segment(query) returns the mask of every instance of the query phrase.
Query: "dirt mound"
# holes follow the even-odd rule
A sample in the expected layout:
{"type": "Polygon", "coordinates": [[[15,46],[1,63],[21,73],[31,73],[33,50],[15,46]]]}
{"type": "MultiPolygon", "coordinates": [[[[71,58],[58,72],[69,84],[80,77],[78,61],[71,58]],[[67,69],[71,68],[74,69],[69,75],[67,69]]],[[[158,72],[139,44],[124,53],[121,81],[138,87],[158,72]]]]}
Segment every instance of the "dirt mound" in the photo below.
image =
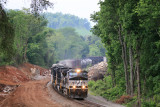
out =
{"type": "Polygon", "coordinates": [[[38,75],[45,76],[43,75],[48,75],[49,73],[49,71],[48,70],[43,68],[36,65],[31,64],[27,63],[25,63],[19,66],[20,67],[8,66],[1,66],[0,69],[0,102],[4,99],[19,86],[23,83],[28,81],[32,79],[33,76],[38,75]]]}
{"type": "Polygon", "coordinates": [[[19,68],[20,70],[24,72],[24,73],[30,77],[37,74],[44,75],[51,73],[46,69],[39,66],[28,63],[25,63],[19,66],[19,68]]]}
{"type": "Polygon", "coordinates": [[[8,66],[1,66],[0,69],[0,84],[13,85],[15,85],[15,83],[19,83],[29,81],[33,75],[38,75],[36,74],[43,75],[49,74],[49,71],[48,70],[43,68],[36,65],[31,64],[27,63],[25,63],[19,66],[20,67],[8,66]]]}

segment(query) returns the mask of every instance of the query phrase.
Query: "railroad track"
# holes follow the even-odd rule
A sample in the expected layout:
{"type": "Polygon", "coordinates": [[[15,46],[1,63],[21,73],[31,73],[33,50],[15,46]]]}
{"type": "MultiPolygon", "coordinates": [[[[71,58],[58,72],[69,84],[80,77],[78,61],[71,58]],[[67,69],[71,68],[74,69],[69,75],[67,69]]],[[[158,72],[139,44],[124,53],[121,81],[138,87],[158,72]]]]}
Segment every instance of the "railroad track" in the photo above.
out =
{"type": "MultiPolygon", "coordinates": [[[[93,102],[90,101],[85,99],[74,99],[67,96],[63,94],[56,89],[52,86],[52,87],[57,93],[66,98],[72,101],[81,105],[84,105],[86,107],[106,107],[106,106],[93,102]]],[[[49,82],[46,84],[49,84],[50,80],[49,82]]]]}
{"type": "Polygon", "coordinates": [[[74,102],[78,103],[87,107],[106,107],[106,106],[93,102],[89,101],[85,99],[80,101],[80,100],[73,99],[74,102]]]}

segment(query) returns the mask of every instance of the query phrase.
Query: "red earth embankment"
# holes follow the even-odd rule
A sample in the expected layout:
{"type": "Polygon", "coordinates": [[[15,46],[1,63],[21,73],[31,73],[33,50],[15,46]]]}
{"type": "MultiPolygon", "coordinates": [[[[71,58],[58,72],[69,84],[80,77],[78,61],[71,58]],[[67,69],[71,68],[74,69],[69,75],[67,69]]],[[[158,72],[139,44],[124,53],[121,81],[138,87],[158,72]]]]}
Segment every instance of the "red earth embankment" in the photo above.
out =
{"type": "Polygon", "coordinates": [[[18,67],[8,66],[1,66],[0,69],[0,84],[4,83],[10,85],[23,82],[29,81],[31,79],[32,75],[35,75],[37,73],[41,75],[46,75],[44,74],[48,73],[48,70],[43,68],[36,65],[31,64],[27,63],[25,63],[21,65],[17,68],[18,67]]]}
{"type": "Polygon", "coordinates": [[[27,63],[25,63],[19,66],[20,67],[8,66],[1,66],[0,69],[0,103],[12,92],[23,83],[30,81],[34,75],[35,76],[37,74],[41,75],[45,75],[45,74],[49,73],[48,70],[43,68],[36,65],[31,64],[27,63]]]}
{"type": "Polygon", "coordinates": [[[19,69],[15,67],[11,66],[4,66],[0,67],[0,83],[3,84],[1,83],[6,82],[4,83],[9,85],[10,83],[14,83],[12,84],[26,81],[30,80],[29,79],[29,77],[23,72],[19,69]]]}

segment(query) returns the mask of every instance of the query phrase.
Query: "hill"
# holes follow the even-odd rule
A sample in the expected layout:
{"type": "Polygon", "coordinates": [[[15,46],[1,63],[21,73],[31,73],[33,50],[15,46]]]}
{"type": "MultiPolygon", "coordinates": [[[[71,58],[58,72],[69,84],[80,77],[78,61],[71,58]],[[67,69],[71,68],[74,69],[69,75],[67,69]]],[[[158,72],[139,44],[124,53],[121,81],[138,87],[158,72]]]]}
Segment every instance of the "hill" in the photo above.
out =
{"type": "Polygon", "coordinates": [[[48,24],[47,26],[54,29],[59,29],[67,27],[71,27],[75,28],[77,33],[82,36],[91,35],[90,29],[91,27],[90,22],[85,18],[80,18],[77,16],[72,15],[70,14],[54,13],[44,13],[44,17],[48,20],[48,24]]]}

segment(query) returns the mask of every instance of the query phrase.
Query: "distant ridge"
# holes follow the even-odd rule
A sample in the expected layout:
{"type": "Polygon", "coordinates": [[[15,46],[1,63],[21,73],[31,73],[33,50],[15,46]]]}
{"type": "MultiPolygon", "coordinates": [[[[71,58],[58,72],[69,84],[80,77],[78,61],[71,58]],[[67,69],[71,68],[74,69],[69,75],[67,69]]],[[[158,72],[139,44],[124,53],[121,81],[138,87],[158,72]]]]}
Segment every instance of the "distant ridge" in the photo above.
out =
{"type": "Polygon", "coordinates": [[[59,29],[67,27],[71,27],[75,28],[77,33],[82,36],[91,35],[90,28],[91,30],[91,26],[89,21],[85,18],[80,18],[77,16],[69,14],[55,13],[50,13],[46,12],[48,13],[44,13],[44,17],[48,20],[48,24],[47,26],[54,29],[59,29]]]}

